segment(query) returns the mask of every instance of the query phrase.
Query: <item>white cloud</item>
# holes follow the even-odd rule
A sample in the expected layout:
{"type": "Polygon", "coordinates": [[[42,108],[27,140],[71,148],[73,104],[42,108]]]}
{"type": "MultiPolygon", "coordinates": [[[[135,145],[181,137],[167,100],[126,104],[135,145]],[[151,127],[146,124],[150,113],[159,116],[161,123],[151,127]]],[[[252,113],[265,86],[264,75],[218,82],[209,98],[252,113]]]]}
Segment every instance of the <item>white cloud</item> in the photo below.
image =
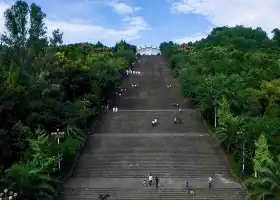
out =
{"type": "Polygon", "coordinates": [[[280,26],[280,22],[278,19],[280,18],[280,14],[279,10],[280,6],[280,0],[265,0],[267,1],[259,0],[176,0],[172,3],[171,12],[190,13],[199,14],[204,16],[215,26],[222,26],[226,25],[231,26],[240,25],[249,26],[254,28],[261,27],[270,34],[273,29],[280,26]]]}
{"type": "Polygon", "coordinates": [[[197,34],[183,37],[181,38],[174,39],[175,42],[179,44],[191,42],[195,42],[201,40],[202,38],[206,38],[208,36],[203,34],[197,33],[197,34]]]}
{"type": "MultiPolygon", "coordinates": [[[[90,42],[94,43],[100,41],[108,45],[114,45],[116,41],[123,39],[130,41],[141,37],[141,32],[147,30],[149,27],[143,18],[139,16],[135,17],[126,17],[121,20],[123,24],[122,28],[116,29],[108,28],[101,26],[94,25],[81,19],[74,18],[67,21],[57,19],[55,20],[47,18],[46,23],[48,30],[48,35],[50,35],[53,30],[58,28],[64,33],[63,38],[65,43],[84,42],[90,42]]],[[[9,5],[0,2],[0,33],[4,32],[4,19],[3,14],[6,9],[9,8],[9,5]]]]}
{"type": "Polygon", "coordinates": [[[127,41],[130,41],[141,37],[140,32],[148,29],[148,26],[145,21],[142,17],[127,17],[122,20],[125,27],[122,29],[112,29],[100,26],[96,26],[89,24],[83,23],[79,23],[63,21],[55,21],[47,20],[47,26],[50,33],[54,29],[59,28],[64,34],[64,40],[66,43],[70,43],[74,41],[79,42],[95,42],[100,41],[112,44],[119,40],[123,38],[127,41]]]}
{"type": "Polygon", "coordinates": [[[120,0],[115,0],[107,4],[110,6],[119,14],[130,14],[140,10],[142,10],[142,8],[140,7],[132,7],[124,3],[119,1],[120,0]]]}

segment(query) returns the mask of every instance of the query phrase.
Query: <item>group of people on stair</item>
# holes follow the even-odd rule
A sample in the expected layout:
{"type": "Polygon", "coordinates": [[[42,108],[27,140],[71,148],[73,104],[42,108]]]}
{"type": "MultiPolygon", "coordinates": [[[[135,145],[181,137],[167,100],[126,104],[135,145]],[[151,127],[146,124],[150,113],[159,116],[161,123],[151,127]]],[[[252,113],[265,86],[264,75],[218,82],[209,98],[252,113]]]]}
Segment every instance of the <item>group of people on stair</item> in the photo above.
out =
{"type": "MultiPolygon", "coordinates": [[[[174,124],[182,124],[182,120],[181,119],[177,114],[174,118],[174,124]]],[[[159,123],[158,118],[155,117],[152,121],[152,127],[156,127],[159,123]]],[[[180,115],[182,113],[182,109],[180,107],[179,112],[180,115]]]]}
{"type": "MultiPolygon", "coordinates": [[[[195,194],[192,188],[190,188],[190,186],[188,182],[187,181],[185,186],[187,191],[187,193],[191,196],[195,196],[195,194]]],[[[208,177],[208,187],[209,189],[212,188],[212,177],[208,177]]]]}
{"type": "Polygon", "coordinates": [[[190,187],[188,182],[186,182],[186,186],[185,186],[189,195],[192,196],[194,196],[195,195],[193,189],[191,188],[190,187]]]}
{"type": "MultiPolygon", "coordinates": [[[[148,177],[146,176],[144,176],[144,178],[143,183],[145,187],[146,185],[147,187],[148,183],[151,188],[153,181],[153,177],[150,173],[148,177]]],[[[159,178],[156,176],[154,180],[155,180],[156,185],[156,189],[158,189],[159,182],[159,178]]]]}
{"type": "Polygon", "coordinates": [[[158,125],[158,118],[155,117],[152,121],[152,127],[154,127],[158,125]]]}
{"type": "Polygon", "coordinates": [[[107,195],[99,195],[99,200],[108,200],[109,197],[110,199],[110,194],[105,194],[107,195]]]}
{"type": "Polygon", "coordinates": [[[138,88],[140,86],[137,84],[132,84],[132,88],[138,88]]]}
{"type": "MultiPolygon", "coordinates": [[[[174,119],[174,124],[182,124],[182,121],[180,117],[179,116],[175,116],[174,119]]],[[[155,117],[152,121],[152,127],[156,127],[159,123],[158,118],[155,117]]]]}
{"type": "MultiPolygon", "coordinates": [[[[145,175],[143,180],[143,184],[146,188],[149,184],[150,188],[153,184],[153,181],[155,181],[155,185],[157,190],[159,187],[159,179],[157,175],[154,179],[152,175],[152,174],[147,175],[149,176],[145,175]]],[[[188,182],[187,181],[185,187],[189,196],[195,196],[194,190],[191,188],[188,182]]],[[[143,74],[139,71],[134,71],[130,69],[128,70],[126,70],[126,74],[129,75],[133,74],[134,75],[141,75],[143,74]]],[[[174,118],[174,124],[182,124],[181,118],[180,117],[176,115],[174,118]]],[[[156,116],[152,121],[152,127],[154,127],[158,126],[159,122],[158,118],[156,116]]],[[[181,109],[179,104],[177,103],[173,103],[172,102],[171,107],[175,108],[179,108],[179,114],[183,113],[182,112],[182,109],[181,109]]],[[[107,195],[99,195],[99,200],[107,200],[109,197],[110,199],[110,194],[105,194],[107,195]]],[[[212,179],[210,176],[208,179],[208,187],[211,188],[212,188],[212,179]]],[[[124,91],[125,93],[126,89],[121,89],[121,92],[116,92],[117,97],[118,96],[121,96],[123,91],[124,91]]],[[[118,107],[114,107],[112,108],[113,112],[118,112],[118,107]]],[[[138,85],[134,84],[132,84],[132,88],[138,88],[138,85]]],[[[109,110],[109,102],[105,108],[107,110],[109,110]]],[[[171,85],[167,85],[167,88],[171,88],[172,87],[171,85]]]]}
{"type": "Polygon", "coordinates": [[[129,75],[133,74],[134,75],[141,75],[143,74],[139,71],[135,71],[130,69],[128,70],[126,70],[126,74],[129,75]]]}

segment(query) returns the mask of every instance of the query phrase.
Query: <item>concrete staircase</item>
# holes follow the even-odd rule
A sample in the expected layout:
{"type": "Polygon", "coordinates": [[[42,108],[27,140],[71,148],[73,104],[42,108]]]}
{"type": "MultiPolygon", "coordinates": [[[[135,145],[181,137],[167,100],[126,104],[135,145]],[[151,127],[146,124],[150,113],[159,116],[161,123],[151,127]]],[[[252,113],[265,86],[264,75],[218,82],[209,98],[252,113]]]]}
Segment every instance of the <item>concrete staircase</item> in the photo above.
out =
{"type": "Polygon", "coordinates": [[[78,200],[97,199],[100,194],[110,194],[112,200],[154,200],[158,199],[167,200],[193,199],[200,200],[244,200],[245,191],[238,183],[234,181],[228,169],[218,143],[209,135],[201,120],[200,114],[195,110],[190,108],[188,101],[180,98],[178,82],[172,77],[166,64],[161,56],[145,56],[140,59],[135,68],[143,73],[143,76],[131,75],[124,80],[121,88],[127,88],[127,92],[115,97],[114,102],[119,108],[119,112],[115,113],[109,112],[105,115],[101,125],[90,137],[88,143],[72,176],[64,185],[61,191],[60,199],[67,200],[78,200]],[[151,174],[160,178],[159,190],[154,187],[145,187],[142,183],[144,175],[151,174]],[[187,181],[194,190],[195,196],[190,198],[184,188],[187,181]],[[180,115],[178,109],[172,108],[170,103],[179,103],[183,111],[180,115]],[[159,118],[159,124],[156,128],[151,126],[151,122],[154,117],[159,118]],[[213,188],[208,189],[207,179],[210,175],[213,179],[213,188]],[[180,116],[183,124],[173,124],[174,116],[180,116]],[[132,88],[131,84],[138,84],[139,88],[132,88]],[[165,86],[172,84],[171,89],[165,86]]]}

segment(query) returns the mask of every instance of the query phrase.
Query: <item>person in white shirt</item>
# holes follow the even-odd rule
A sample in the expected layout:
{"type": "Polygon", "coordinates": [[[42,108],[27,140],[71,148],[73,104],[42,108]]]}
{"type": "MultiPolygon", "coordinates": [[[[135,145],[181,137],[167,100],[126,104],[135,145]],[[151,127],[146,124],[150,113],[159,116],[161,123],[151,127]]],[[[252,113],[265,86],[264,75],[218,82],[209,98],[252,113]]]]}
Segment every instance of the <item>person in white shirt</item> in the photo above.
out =
{"type": "Polygon", "coordinates": [[[182,124],[182,123],[181,119],[177,116],[175,116],[174,120],[174,124],[179,124],[177,123],[181,124],[182,124]]]}
{"type": "Polygon", "coordinates": [[[116,107],[115,110],[115,112],[118,112],[118,107],[116,107]]]}
{"type": "Polygon", "coordinates": [[[152,121],[152,127],[156,126],[155,125],[155,121],[153,119],[152,121]]]}
{"type": "Polygon", "coordinates": [[[212,186],[212,178],[210,177],[208,179],[208,183],[210,189],[212,186]]]}
{"type": "Polygon", "coordinates": [[[190,196],[195,196],[193,189],[190,189],[190,196]]]}
{"type": "Polygon", "coordinates": [[[158,119],[156,118],[154,118],[152,122],[152,127],[155,127],[158,123],[158,119]]]}
{"type": "Polygon", "coordinates": [[[115,112],[115,107],[112,108],[113,112],[115,112]]]}
{"type": "Polygon", "coordinates": [[[150,174],[148,178],[149,180],[149,185],[152,186],[152,182],[153,178],[151,174],[150,174]]]}

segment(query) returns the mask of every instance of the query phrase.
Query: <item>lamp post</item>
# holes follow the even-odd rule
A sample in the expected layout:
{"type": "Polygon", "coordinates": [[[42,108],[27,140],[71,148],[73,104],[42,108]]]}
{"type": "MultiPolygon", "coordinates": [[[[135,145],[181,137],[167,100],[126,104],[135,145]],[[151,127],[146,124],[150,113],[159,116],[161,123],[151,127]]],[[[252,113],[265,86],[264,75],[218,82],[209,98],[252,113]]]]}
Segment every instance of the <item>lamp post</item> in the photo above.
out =
{"type": "MultiPolygon", "coordinates": [[[[64,132],[60,132],[58,128],[56,132],[52,132],[51,135],[55,137],[57,139],[57,143],[59,146],[60,142],[60,138],[61,140],[65,135],[65,133],[64,132]]],[[[60,155],[58,151],[58,160],[59,158],[58,163],[58,168],[60,172],[61,166],[61,162],[62,158],[61,160],[60,155]]]]}
{"type": "Polygon", "coordinates": [[[217,126],[217,107],[216,104],[214,110],[215,118],[214,116],[215,120],[214,123],[215,129],[217,126]]]}
{"type": "Polygon", "coordinates": [[[9,189],[4,189],[4,191],[0,193],[0,200],[16,200],[18,195],[18,194],[12,191],[7,190],[9,189]]]}
{"type": "Polygon", "coordinates": [[[246,172],[245,171],[245,143],[244,132],[242,129],[240,133],[242,136],[243,141],[242,154],[242,173],[246,172]]]}

